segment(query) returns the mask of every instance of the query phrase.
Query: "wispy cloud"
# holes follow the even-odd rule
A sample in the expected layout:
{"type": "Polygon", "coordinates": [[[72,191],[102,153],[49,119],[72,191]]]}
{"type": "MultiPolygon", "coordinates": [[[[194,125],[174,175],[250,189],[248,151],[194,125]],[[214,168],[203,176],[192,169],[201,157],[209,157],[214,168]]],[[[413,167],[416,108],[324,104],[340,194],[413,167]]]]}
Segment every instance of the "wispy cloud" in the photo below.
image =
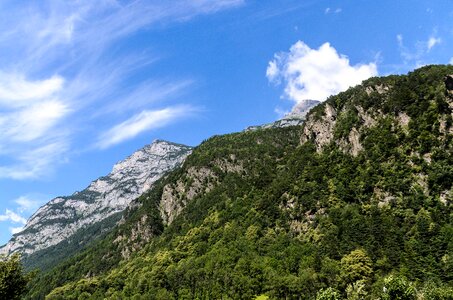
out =
{"type": "MultiPolygon", "coordinates": [[[[5,145],[0,154],[10,159],[10,163],[5,166],[0,165],[0,178],[5,177],[19,179],[40,176],[45,169],[45,163],[50,162],[48,152],[43,153],[42,149],[47,148],[58,140],[58,144],[66,144],[67,139],[57,127],[70,112],[69,104],[59,98],[65,81],[59,76],[53,76],[45,79],[35,80],[29,80],[22,74],[15,73],[9,74],[2,72],[0,76],[0,143],[5,145]]],[[[59,153],[64,147],[60,146],[59,153]]]]}
{"type": "Polygon", "coordinates": [[[17,210],[20,214],[25,212],[29,213],[33,212],[43,204],[42,200],[35,199],[29,196],[22,196],[13,201],[18,205],[17,210]]]}
{"type": "Polygon", "coordinates": [[[24,229],[24,226],[20,226],[18,227],[9,227],[9,229],[11,233],[12,234],[16,234],[20,232],[24,229]]]}
{"type": "Polygon", "coordinates": [[[312,49],[302,41],[298,41],[290,48],[289,52],[285,52],[276,54],[273,60],[269,62],[266,74],[270,82],[285,85],[284,92],[285,96],[291,100],[298,102],[306,100],[318,100],[323,101],[329,96],[345,90],[350,87],[360,83],[363,80],[378,74],[376,64],[372,62],[364,64],[351,65],[347,56],[340,54],[328,43],[323,44],[317,49],[312,49]]]}
{"type": "MultiPolygon", "coordinates": [[[[163,126],[150,122],[150,117],[162,120],[161,124],[169,124],[171,117],[163,117],[165,109],[158,115],[155,107],[184,93],[194,82],[189,78],[174,78],[166,80],[152,78],[130,79],[145,69],[152,68],[154,62],[160,58],[150,44],[134,50],[122,48],[122,42],[140,31],[152,31],[175,23],[186,22],[196,17],[243,5],[245,0],[191,0],[161,1],[155,0],[119,1],[103,0],[94,2],[87,0],[58,2],[50,1],[38,2],[31,1],[20,5],[14,2],[3,3],[0,12],[0,146],[0,178],[22,179],[39,177],[51,172],[56,163],[66,161],[73,148],[78,135],[91,135],[95,140],[99,135],[114,138],[112,143],[103,142],[99,148],[103,149],[131,138],[146,130],[163,126]],[[100,116],[99,111],[104,117],[111,116],[112,128],[108,133],[91,132],[90,122],[100,116]]],[[[173,104],[167,114],[177,115],[178,107],[173,104]]],[[[92,143],[101,143],[98,139],[92,143]]]]}
{"type": "Polygon", "coordinates": [[[18,223],[25,224],[27,220],[21,216],[14,212],[8,209],[6,209],[4,214],[0,215],[0,222],[7,221],[13,222],[14,223],[18,223]]]}
{"type": "Polygon", "coordinates": [[[337,14],[342,12],[342,8],[334,8],[336,9],[328,7],[324,10],[325,15],[326,14],[337,14]]]}
{"type": "Polygon", "coordinates": [[[23,230],[24,226],[27,221],[24,215],[29,215],[42,205],[46,201],[39,197],[34,197],[29,195],[25,195],[18,198],[13,201],[16,207],[15,209],[6,209],[4,214],[0,214],[0,222],[6,222],[10,224],[9,229],[12,234],[15,234],[23,230]],[[15,226],[19,224],[21,226],[15,226]]]}
{"type": "Polygon", "coordinates": [[[57,92],[61,90],[64,82],[63,78],[59,76],[53,76],[47,79],[32,81],[25,79],[23,74],[10,74],[0,73],[0,103],[2,106],[13,107],[20,107],[28,105],[31,102],[35,102],[36,100],[45,99],[52,96],[57,92]]]}
{"type": "Polygon", "coordinates": [[[0,222],[8,222],[14,224],[21,224],[21,226],[10,226],[9,229],[11,233],[11,234],[15,234],[23,230],[24,225],[25,225],[27,220],[18,214],[8,209],[6,209],[4,214],[0,214],[0,222]]]}
{"type": "Polygon", "coordinates": [[[440,40],[442,39],[437,37],[431,36],[428,40],[427,44],[427,48],[429,52],[435,45],[440,44],[442,40],[440,40]]]}
{"type": "Polygon", "coordinates": [[[10,157],[14,157],[10,160],[10,164],[6,166],[0,166],[0,178],[8,178],[20,180],[23,179],[42,177],[44,178],[52,174],[54,169],[50,167],[63,162],[66,160],[66,155],[69,150],[69,146],[66,139],[62,138],[56,141],[51,141],[48,143],[42,143],[34,148],[21,152],[9,152],[15,150],[13,149],[6,153],[10,157]]]}
{"type": "Polygon", "coordinates": [[[106,132],[100,135],[97,145],[99,148],[104,149],[132,138],[144,132],[159,128],[186,116],[194,112],[194,108],[187,106],[179,106],[175,107],[169,107],[164,109],[151,111],[145,110],[133,116],[127,120],[115,126],[106,132]]]}
{"type": "Polygon", "coordinates": [[[417,67],[421,66],[425,64],[425,60],[432,49],[436,46],[442,43],[442,39],[434,34],[429,37],[428,39],[424,40],[417,40],[413,46],[407,46],[404,42],[404,38],[402,34],[398,34],[396,37],[399,51],[405,65],[413,65],[413,67],[417,67]]]}
{"type": "Polygon", "coordinates": [[[16,112],[8,114],[4,119],[5,124],[3,133],[9,140],[17,142],[27,142],[35,140],[44,136],[69,112],[69,108],[63,103],[57,100],[47,100],[36,104],[31,105],[26,108],[16,112]]]}
{"type": "Polygon", "coordinates": [[[126,94],[113,101],[108,105],[105,106],[103,110],[95,113],[95,115],[100,115],[120,113],[137,110],[152,104],[164,102],[181,96],[193,85],[194,81],[192,80],[167,81],[159,80],[149,80],[142,83],[131,91],[126,92],[126,94]]]}

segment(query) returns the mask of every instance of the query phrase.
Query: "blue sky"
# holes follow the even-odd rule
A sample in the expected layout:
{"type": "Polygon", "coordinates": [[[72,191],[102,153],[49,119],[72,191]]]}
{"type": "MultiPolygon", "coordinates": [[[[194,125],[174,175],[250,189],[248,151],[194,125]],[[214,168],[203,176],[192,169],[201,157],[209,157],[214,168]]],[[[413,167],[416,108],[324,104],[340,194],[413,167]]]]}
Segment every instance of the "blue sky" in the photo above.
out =
{"type": "Polygon", "coordinates": [[[128,1],[103,0],[51,1],[0,1],[0,244],[5,243],[24,223],[38,207],[56,196],[71,194],[86,187],[90,181],[109,173],[114,163],[157,138],[195,146],[212,135],[239,131],[248,126],[274,121],[304,99],[321,100],[371,76],[405,73],[419,66],[436,63],[453,63],[453,6],[450,0],[430,1],[384,1],[208,0],[128,1]]]}

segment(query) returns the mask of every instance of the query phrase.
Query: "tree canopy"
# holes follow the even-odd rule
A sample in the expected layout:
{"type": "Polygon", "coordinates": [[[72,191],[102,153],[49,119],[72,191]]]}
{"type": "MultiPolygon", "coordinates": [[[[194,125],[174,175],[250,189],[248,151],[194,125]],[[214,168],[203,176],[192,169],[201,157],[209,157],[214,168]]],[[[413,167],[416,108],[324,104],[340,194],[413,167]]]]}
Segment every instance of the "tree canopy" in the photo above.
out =
{"type": "Polygon", "coordinates": [[[27,285],[31,277],[31,273],[25,273],[25,272],[20,261],[20,257],[18,254],[14,254],[9,257],[0,257],[0,299],[8,299],[12,300],[16,299],[20,299],[23,294],[25,293],[27,285]]]}

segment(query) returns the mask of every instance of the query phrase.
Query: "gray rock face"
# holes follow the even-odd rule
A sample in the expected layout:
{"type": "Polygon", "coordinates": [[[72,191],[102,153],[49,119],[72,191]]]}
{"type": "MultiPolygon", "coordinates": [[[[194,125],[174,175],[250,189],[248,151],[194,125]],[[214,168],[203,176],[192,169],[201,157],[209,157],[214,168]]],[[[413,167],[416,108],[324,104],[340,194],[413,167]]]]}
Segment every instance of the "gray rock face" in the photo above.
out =
{"type": "Polygon", "coordinates": [[[97,223],[116,213],[123,211],[133,200],[152,187],[153,184],[167,172],[180,165],[191,152],[192,148],[187,146],[156,140],[151,144],[137,151],[124,160],[114,165],[111,173],[94,181],[83,191],[74,193],[72,196],[58,197],[52,200],[43,206],[30,218],[22,231],[14,235],[10,241],[0,249],[0,253],[8,254],[19,252],[28,255],[56,244],[73,235],[77,230],[97,223]]]}
{"type": "Polygon", "coordinates": [[[334,131],[335,125],[337,121],[337,116],[338,112],[329,104],[326,104],[324,110],[324,115],[319,119],[313,118],[309,118],[304,128],[303,134],[301,138],[301,143],[304,143],[309,140],[312,139],[316,145],[317,151],[321,151],[322,147],[330,143],[333,139],[334,135],[334,131]]]}
{"type": "Polygon", "coordinates": [[[305,100],[298,103],[293,107],[292,111],[283,118],[283,120],[302,120],[302,121],[306,119],[306,116],[311,109],[312,108],[320,103],[320,101],[314,100],[305,100]]]}
{"type": "Polygon", "coordinates": [[[192,167],[187,170],[187,178],[190,178],[191,183],[188,185],[184,183],[181,179],[176,182],[176,184],[168,184],[164,187],[159,207],[161,217],[165,224],[170,224],[181,212],[188,202],[192,200],[201,193],[207,193],[212,190],[218,180],[218,178],[213,171],[206,167],[196,168],[192,167]]]}
{"type": "Polygon", "coordinates": [[[247,127],[245,131],[251,131],[260,129],[277,128],[293,126],[302,125],[305,120],[306,116],[310,110],[312,108],[320,103],[320,101],[312,100],[307,100],[300,102],[295,105],[290,113],[286,114],[283,118],[272,123],[262,125],[254,126],[247,127]]]}

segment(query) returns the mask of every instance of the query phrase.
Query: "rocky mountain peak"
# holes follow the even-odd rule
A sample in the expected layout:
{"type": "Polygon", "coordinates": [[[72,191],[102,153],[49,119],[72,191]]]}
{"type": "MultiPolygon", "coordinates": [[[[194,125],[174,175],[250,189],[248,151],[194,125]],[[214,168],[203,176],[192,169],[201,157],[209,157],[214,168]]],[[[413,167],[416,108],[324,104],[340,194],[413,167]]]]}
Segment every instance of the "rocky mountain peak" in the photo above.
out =
{"type": "Polygon", "coordinates": [[[314,100],[305,100],[297,103],[288,114],[285,115],[282,119],[288,120],[289,119],[298,119],[305,120],[305,118],[308,113],[311,109],[312,108],[320,103],[320,101],[314,100]]]}
{"type": "Polygon", "coordinates": [[[22,252],[27,255],[57,244],[71,236],[79,230],[88,227],[124,210],[133,200],[152,187],[153,184],[167,172],[180,165],[191,152],[192,147],[156,139],[154,142],[140,149],[125,159],[114,165],[111,173],[94,181],[85,189],[70,196],[58,197],[50,201],[39,209],[28,221],[22,232],[16,233],[7,244],[0,249],[0,253],[22,252]]]}
{"type": "Polygon", "coordinates": [[[244,130],[249,131],[261,129],[274,128],[293,126],[302,125],[306,118],[306,116],[310,110],[321,102],[316,100],[303,100],[305,101],[298,102],[289,113],[288,113],[281,119],[274,122],[262,125],[254,126],[250,126],[244,130]]]}

